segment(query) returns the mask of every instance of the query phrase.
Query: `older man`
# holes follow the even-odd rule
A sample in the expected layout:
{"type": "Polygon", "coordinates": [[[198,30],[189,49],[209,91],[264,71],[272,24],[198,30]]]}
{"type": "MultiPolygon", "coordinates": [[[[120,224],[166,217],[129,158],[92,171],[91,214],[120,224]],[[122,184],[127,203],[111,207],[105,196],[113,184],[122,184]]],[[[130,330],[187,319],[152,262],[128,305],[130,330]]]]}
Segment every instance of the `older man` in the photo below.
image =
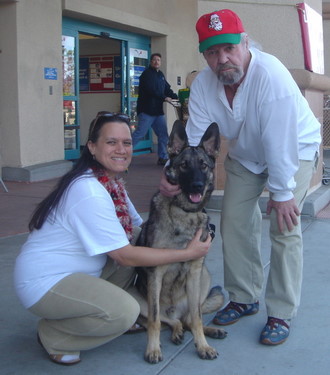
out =
{"type": "MultiPolygon", "coordinates": [[[[209,65],[198,74],[192,85],[189,102],[189,119],[187,125],[187,133],[191,145],[197,145],[205,129],[213,122],[218,123],[221,134],[229,140],[229,151],[225,161],[226,178],[221,219],[221,230],[223,245],[225,287],[229,294],[230,302],[225,308],[217,313],[213,322],[220,325],[234,324],[242,317],[258,313],[264,279],[263,266],[260,255],[262,215],[257,201],[266,187],[270,193],[267,209],[270,219],[271,258],[265,298],[268,320],[260,335],[260,343],[268,345],[282,344],[289,337],[290,321],[295,315],[300,302],[302,275],[303,251],[300,214],[310,182],[318,153],[320,141],[320,126],[289,72],[276,57],[249,47],[249,40],[239,16],[227,8],[201,16],[196,25],[199,41],[199,49],[209,65]]],[[[161,190],[165,195],[176,194],[179,187],[169,185],[162,177],[161,190]]]]}

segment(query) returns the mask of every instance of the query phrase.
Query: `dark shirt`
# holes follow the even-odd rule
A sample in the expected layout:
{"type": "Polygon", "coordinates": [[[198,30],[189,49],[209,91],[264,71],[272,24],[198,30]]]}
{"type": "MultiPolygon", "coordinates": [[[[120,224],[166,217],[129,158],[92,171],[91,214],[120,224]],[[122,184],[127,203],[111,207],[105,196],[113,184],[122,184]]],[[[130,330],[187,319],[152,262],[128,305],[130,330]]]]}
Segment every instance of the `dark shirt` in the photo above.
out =
{"type": "Polygon", "coordinates": [[[178,97],[171,89],[169,84],[166,80],[164,74],[160,70],[158,71],[150,66],[144,70],[140,77],[139,86],[139,94],[137,102],[137,114],[143,112],[149,115],[154,116],[164,115],[163,107],[163,103],[166,97],[170,97],[173,99],[178,99],[178,97]]]}

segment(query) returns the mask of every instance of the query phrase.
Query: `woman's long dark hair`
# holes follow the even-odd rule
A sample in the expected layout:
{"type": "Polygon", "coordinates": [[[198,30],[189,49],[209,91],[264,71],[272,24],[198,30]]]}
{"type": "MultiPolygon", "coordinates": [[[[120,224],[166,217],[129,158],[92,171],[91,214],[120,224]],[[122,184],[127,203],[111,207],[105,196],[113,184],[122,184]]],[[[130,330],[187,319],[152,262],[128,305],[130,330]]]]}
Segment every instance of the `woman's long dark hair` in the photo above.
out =
{"type": "Polygon", "coordinates": [[[87,145],[88,141],[96,143],[100,135],[100,131],[105,123],[112,122],[125,122],[129,127],[129,118],[127,115],[108,112],[100,112],[90,125],[88,139],[83,149],[80,157],[69,172],[66,173],[59,181],[54,189],[44,200],[40,202],[35,210],[29,223],[29,230],[40,229],[48,217],[51,211],[55,211],[62,197],[65,193],[73,180],[81,176],[89,169],[94,167],[99,168],[103,168],[103,166],[97,161],[93,159],[93,155],[91,154],[87,145]]]}

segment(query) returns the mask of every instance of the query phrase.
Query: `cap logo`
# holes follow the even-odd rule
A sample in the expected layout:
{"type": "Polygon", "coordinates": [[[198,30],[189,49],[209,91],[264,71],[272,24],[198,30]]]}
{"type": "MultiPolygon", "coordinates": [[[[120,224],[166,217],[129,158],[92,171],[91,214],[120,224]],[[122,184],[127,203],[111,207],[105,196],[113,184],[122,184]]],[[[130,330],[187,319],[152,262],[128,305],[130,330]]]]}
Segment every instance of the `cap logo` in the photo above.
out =
{"type": "Polygon", "coordinates": [[[222,22],[221,23],[219,16],[217,14],[212,14],[210,17],[209,29],[213,29],[217,31],[221,31],[223,27],[222,22]]]}

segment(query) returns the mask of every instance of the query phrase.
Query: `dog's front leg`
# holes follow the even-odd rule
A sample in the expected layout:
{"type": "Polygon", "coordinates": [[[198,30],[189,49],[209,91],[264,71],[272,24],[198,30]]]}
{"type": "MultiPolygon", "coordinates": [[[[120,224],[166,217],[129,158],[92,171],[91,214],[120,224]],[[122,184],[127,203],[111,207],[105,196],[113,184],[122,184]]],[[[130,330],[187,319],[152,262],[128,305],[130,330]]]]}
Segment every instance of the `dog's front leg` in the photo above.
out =
{"type": "Polygon", "coordinates": [[[203,264],[203,260],[202,258],[191,262],[191,266],[189,272],[187,276],[187,285],[188,303],[190,319],[190,328],[193,335],[195,344],[199,357],[203,359],[215,359],[218,355],[217,351],[208,344],[205,337],[202,319],[201,304],[200,302],[201,274],[203,264]]]}
{"type": "Polygon", "coordinates": [[[160,341],[160,330],[161,326],[160,315],[160,295],[164,270],[163,267],[157,267],[149,270],[148,275],[148,330],[147,328],[148,336],[148,342],[144,358],[148,362],[154,364],[160,362],[163,358],[161,350],[160,341]]]}

